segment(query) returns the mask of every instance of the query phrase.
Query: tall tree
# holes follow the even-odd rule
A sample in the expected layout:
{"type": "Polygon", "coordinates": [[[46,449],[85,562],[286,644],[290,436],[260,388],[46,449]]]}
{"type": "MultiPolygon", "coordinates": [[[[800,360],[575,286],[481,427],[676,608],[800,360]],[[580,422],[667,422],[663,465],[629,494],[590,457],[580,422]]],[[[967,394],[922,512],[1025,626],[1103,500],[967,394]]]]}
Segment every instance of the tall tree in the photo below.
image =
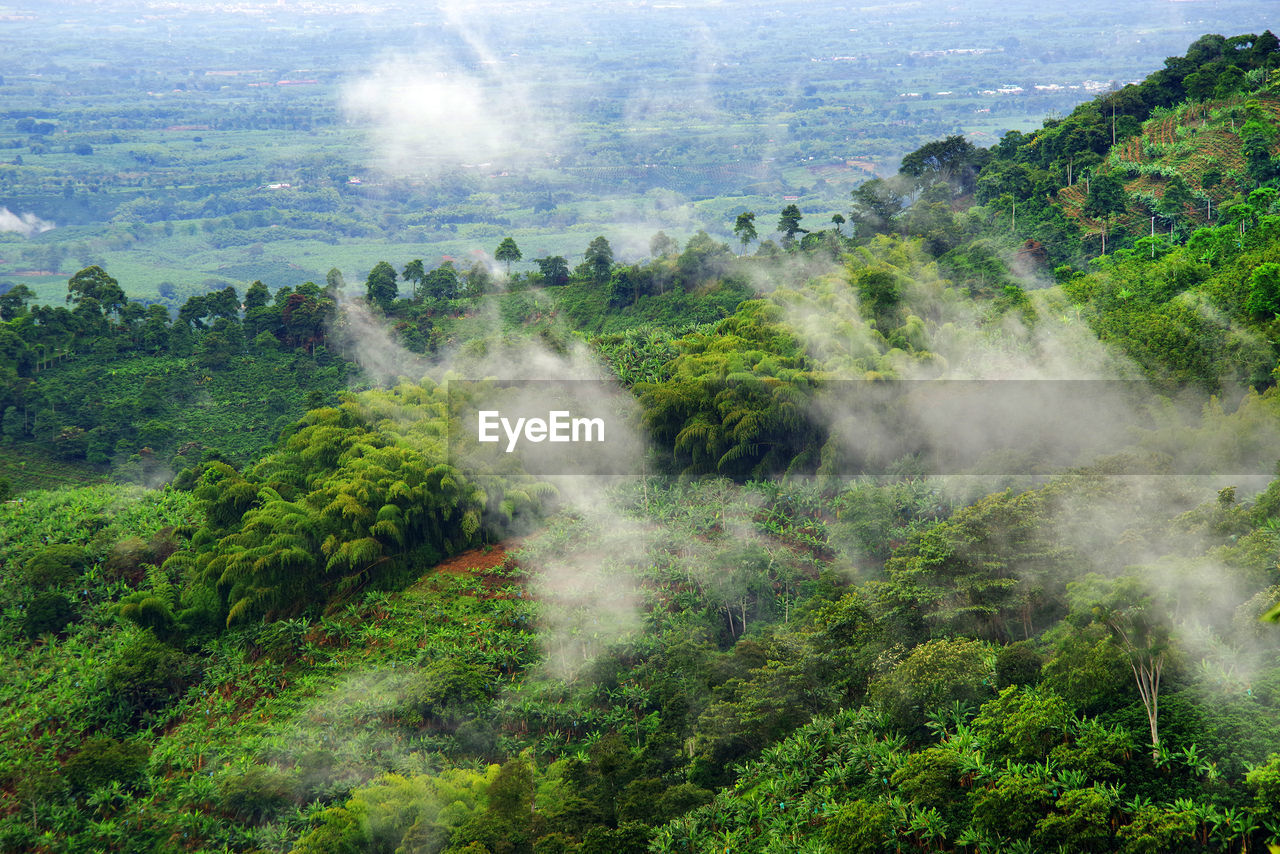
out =
{"type": "Polygon", "coordinates": [[[396,281],[396,273],[394,269],[388,262],[379,261],[368,275],[366,283],[368,301],[378,305],[384,309],[388,309],[399,293],[396,281]]]}
{"type": "Polygon", "coordinates": [[[509,236],[502,240],[495,252],[495,259],[505,263],[507,275],[510,275],[511,263],[520,261],[522,257],[522,253],[513,238],[509,236]]]}
{"type": "Polygon", "coordinates": [[[744,211],[737,216],[733,228],[733,232],[739,239],[743,247],[743,253],[750,243],[757,239],[758,235],[754,225],[755,212],[744,211]]]}
{"type": "Polygon", "coordinates": [[[244,306],[247,317],[249,312],[266,306],[270,300],[270,293],[266,286],[260,281],[254,281],[249,287],[246,292],[244,300],[244,306]]]}
{"type": "Polygon", "coordinates": [[[905,156],[901,162],[899,173],[916,179],[922,187],[938,180],[954,184],[962,192],[972,192],[977,172],[990,156],[988,151],[976,148],[961,135],[955,135],[942,140],[931,142],[905,156]]]}
{"type": "Polygon", "coordinates": [[[659,231],[652,238],[650,242],[650,254],[654,259],[676,254],[680,251],[677,241],[666,235],[664,231],[659,231]]]}
{"type": "Polygon", "coordinates": [[[439,299],[454,299],[459,295],[460,287],[458,276],[452,261],[446,261],[426,275],[423,286],[423,291],[427,297],[439,299]]]}
{"type": "Polygon", "coordinates": [[[603,236],[598,236],[592,240],[584,254],[584,259],[597,281],[603,281],[608,278],[613,264],[613,251],[607,239],[603,236]]]}
{"type": "Polygon", "coordinates": [[[179,310],[177,318],[181,325],[189,325],[196,329],[205,329],[204,319],[210,314],[207,305],[207,295],[195,294],[190,297],[179,310]]]}
{"type": "Polygon", "coordinates": [[[281,308],[270,304],[272,295],[261,281],[256,281],[247,289],[244,302],[245,310],[244,324],[246,337],[251,340],[263,332],[274,332],[280,326],[281,308]]]}
{"type": "Polygon", "coordinates": [[[1110,214],[1123,214],[1127,205],[1124,186],[1119,179],[1109,174],[1094,176],[1089,186],[1089,191],[1083,210],[1086,215],[1096,218],[1102,218],[1110,214]]]}
{"type": "Polygon", "coordinates": [[[119,310],[128,300],[117,281],[99,266],[94,265],[77,272],[68,282],[68,295],[65,301],[79,303],[86,298],[96,300],[103,313],[108,315],[119,310]]]}
{"type": "MultiPolygon", "coordinates": [[[[851,218],[855,225],[864,227],[867,233],[886,233],[892,231],[896,219],[905,207],[905,201],[902,195],[895,187],[881,179],[877,178],[865,182],[852,192],[851,218]]],[[[855,232],[855,236],[859,236],[860,232],[855,232]]]]}
{"type": "Polygon", "coordinates": [[[1158,723],[1160,686],[1171,643],[1171,632],[1167,617],[1175,610],[1164,595],[1151,593],[1140,579],[1128,575],[1111,581],[1092,572],[1080,581],[1067,585],[1068,595],[1074,600],[1072,610],[1081,613],[1087,610],[1094,620],[1107,628],[1114,643],[1127,654],[1139,695],[1147,712],[1153,758],[1158,760],[1160,753],[1158,723]]]}
{"type": "Polygon", "coordinates": [[[24,284],[19,284],[0,294],[0,320],[9,321],[27,313],[27,304],[36,298],[36,293],[24,284]]]}
{"type": "Polygon", "coordinates": [[[161,353],[169,344],[169,328],[170,320],[168,311],[163,305],[152,304],[146,307],[146,315],[139,333],[139,343],[144,351],[154,354],[161,353]]]}
{"type": "Polygon", "coordinates": [[[426,274],[424,265],[421,259],[414,259],[405,265],[401,274],[403,280],[413,283],[413,291],[415,300],[422,299],[421,286],[426,274]]]}
{"type": "Polygon", "coordinates": [[[559,255],[536,259],[537,264],[544,279],[545,284],[549,286],[562,286],[568,283],[570,274],[567,261],[564,257],[559,255]]]}
{"type": "Polygon", "coordinates": [[[780,217],[777,227],[778,231],[782,232],[782,244],[784,248],[790,248],[794,245],[796,233],[808,233],[807,229],[802,228],[799,223],[802,217],[801,211],[796,204],[790,204],[781,211],[780,217]]]}
{"type": "Polygon", "coordinates": [[[229,285],[218,291],[213,291],[206,295],[205,302],[207,312],[209,316],[238,320],[240,311],[240,300],[235,288],[229,285]]]}
{"type": "Polygon", "coordinates": [[[335,294],[340,291],[345,287],[345,283],[343,275],[337,267],[331,269],[326,275],[326,287],[335,294]]]}

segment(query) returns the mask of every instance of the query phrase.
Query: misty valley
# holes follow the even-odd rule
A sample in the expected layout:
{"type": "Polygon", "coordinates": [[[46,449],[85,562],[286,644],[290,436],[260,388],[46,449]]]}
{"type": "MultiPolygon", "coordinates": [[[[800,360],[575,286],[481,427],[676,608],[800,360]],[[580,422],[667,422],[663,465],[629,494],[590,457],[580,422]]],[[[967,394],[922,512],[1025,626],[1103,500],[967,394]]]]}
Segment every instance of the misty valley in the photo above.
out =
{"type": "Polygon", "coordinates": [[[976,0],[955,4],[482,2],[461,4],[60,0],[0,7],[7,57],[0,90],[0,851],[495,854],[1258,852],[1280,848],[1280,42],[1258,0],[1086,2],[1071,11],[976,0]]]}

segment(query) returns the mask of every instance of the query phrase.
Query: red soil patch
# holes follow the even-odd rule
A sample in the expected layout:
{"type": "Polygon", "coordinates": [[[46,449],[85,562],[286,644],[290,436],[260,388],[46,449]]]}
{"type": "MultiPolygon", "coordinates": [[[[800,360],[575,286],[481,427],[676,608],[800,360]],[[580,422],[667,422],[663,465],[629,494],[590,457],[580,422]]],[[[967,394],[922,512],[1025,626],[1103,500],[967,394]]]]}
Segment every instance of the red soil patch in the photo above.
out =
{"type": "Polygon", "coordinates": [[[517,548],[517,543],[508,542],[507,544],[495,544],[489,547],[487,551],[483,548],[466,551],[446,560],[434,567],[433,572],[459,576],[490,570],[502,565],[506,559],[508,547],[517,548]]]}

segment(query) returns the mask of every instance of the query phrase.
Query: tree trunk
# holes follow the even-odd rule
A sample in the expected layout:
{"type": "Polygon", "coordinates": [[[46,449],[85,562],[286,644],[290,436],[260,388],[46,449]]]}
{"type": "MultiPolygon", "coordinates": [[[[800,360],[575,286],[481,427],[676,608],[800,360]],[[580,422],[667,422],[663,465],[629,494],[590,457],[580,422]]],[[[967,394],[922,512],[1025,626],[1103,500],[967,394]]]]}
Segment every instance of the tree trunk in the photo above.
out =
{"type": "Polygon", "coordinates": [[[1151,738],[1153,759],[1159,759],[1158,712],[1158,696],[1163,660],[1163,653],[1144,662],[1136,658],[1131,658],[1131,664],[1139,692],[1147,713],[1151,738]]]}

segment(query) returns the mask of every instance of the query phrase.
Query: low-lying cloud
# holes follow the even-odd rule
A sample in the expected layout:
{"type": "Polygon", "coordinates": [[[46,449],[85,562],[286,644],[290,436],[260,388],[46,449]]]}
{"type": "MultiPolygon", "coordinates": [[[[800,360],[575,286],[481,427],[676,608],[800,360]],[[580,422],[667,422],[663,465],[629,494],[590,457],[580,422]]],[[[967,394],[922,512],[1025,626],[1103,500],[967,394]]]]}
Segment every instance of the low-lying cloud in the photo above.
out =
{"type": "Polygon", "coordinates": [[[390,169],[397,172],[429,173],[444,168],[468,166],[480,168],[503,168],[547,150],[551,142],[545,128],[530,119],[530,106],[500,77],[445,67],[433,59],[389,58],[369,75],[346,85],[342,93],[343,110],[352,119],[369,125],[374,146],[390,169]]]}
{"type": "Polygon", "coordinates": [[[32,213],[25,213],[15,214],[6,207],[0,207],[0,232],[8,232],[21,234],[25,237],[30,237],[54,229],[57,225],[50,221],[45,220],[32,213]]]}

